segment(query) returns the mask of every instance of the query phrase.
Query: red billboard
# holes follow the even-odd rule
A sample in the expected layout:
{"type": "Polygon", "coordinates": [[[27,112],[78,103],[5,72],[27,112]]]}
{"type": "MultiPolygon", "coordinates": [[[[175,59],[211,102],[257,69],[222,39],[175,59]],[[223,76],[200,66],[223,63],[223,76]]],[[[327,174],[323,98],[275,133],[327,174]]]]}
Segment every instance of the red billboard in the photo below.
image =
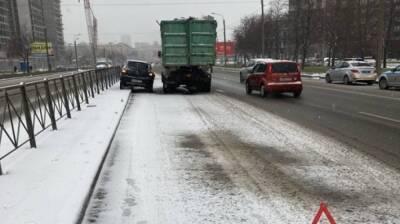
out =
{"type": "MultiPolygon", "coordinates": [[[[235,54],[235,46],[234,42],[230,41],[229,40],[226,44],[226,52],[227,56],[234,56],[235,54]]],[[[217,42],[216,45],[216,52],[217,56],[224,56],[225,54],[225,46],[224,42],[217,42]]]]}

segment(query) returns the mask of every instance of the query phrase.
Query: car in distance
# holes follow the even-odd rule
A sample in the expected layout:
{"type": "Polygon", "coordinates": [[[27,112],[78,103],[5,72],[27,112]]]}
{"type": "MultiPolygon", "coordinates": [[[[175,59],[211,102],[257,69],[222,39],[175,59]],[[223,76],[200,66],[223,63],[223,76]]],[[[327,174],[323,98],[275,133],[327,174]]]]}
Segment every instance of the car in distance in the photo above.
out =
{"type": "Polygon", "coordinates": [[[96,69],[103,69],[111,67],[111,65],[109,63],[105,62],[97,62],[96,65],[96,69]]]}
{"type": "Polygon", "coordinates": [[[260,96],[264,97],[271,93],[281,93],[288,92],[292,93],[295,98],[297,98],[301,95],[303,88],[301,77],[301,72],[297,63],[289,61],[272,60],[268,62],[258,62],[245,81],[246,93],[251,94],[253,90],[260,91],[260,96]]]}
{"type": "Polygon", "coordinates": [[[327,71],[326,76],[326,83],[338,82],[342,82],[347,85],[357,82],[362,82],[366,83],[370,85],[374,84],[378,76],[375,68],[368,63],[363,61],[344,61],[333,67],[327,71]]]}
{"type": "Polygon", "coordinates": [[[391,70],[384,73],[378,78],[379,82],[379,88],[382,89],[387,89],[391,87],[400,87],[400,66],[397,66],[397,67],[391,70]]]}
{"type": "Polygon", "coordinates": [[[151,65],[148,63],[143,61],[133,60],[128,60],[126,64],[122,69],[120,79],[120,89],[123,89],[127,87],[142,87],[146,89],[147,91],[152,92],[153,90],[153,85],[155,77],[155,75],[152,71],[151,65]]]}
{"type": "Polygon", "coordinates": [[[273,59],[250,59],[247,64],[240,69],[239,75],[240,83],[243,83],[246,79],[247,77],[254,68],[258,62],[264,62],[272,60],[273,59]]]}

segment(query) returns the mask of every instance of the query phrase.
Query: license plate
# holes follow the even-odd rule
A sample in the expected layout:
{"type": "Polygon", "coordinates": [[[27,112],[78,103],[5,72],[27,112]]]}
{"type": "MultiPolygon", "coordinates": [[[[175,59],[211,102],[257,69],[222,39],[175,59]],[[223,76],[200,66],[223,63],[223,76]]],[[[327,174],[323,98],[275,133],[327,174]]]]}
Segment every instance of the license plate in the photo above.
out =
{"type": "Polygon", "coordinates": [[[368,71],[362,71],[363,74],[370,74],[372,72],[368,71]]]}
{"type": "Polygon", "coordinates": [[[283,82],[287,82],[292,81],[292,78],[280,78],[280,81],[283,82]]]}
{"type": "Polygon", "coordinates": [[[136,80],[132,79],[131,82],[132,83],[142,83],[142,81],[140,80],[136,80]]]}

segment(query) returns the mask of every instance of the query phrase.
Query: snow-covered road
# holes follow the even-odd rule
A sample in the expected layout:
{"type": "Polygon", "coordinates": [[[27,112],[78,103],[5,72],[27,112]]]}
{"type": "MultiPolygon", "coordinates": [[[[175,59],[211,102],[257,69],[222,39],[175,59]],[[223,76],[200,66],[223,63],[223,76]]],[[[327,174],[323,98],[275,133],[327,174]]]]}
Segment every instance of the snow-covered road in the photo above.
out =
{"type": "Polygon", "coordinates": [[[338,223],[400,223],[400,175],[397,171],[336,141],[243,102],[218,93],[190,95],[180,93],[165,95],[161,93],[161,85],[158,80],[155,93],[134,93],[118,130],[106,163],[84,219],[84,223],[269,223],[311,223],[321,201],[328,203],[329,208],[338,223]]]}

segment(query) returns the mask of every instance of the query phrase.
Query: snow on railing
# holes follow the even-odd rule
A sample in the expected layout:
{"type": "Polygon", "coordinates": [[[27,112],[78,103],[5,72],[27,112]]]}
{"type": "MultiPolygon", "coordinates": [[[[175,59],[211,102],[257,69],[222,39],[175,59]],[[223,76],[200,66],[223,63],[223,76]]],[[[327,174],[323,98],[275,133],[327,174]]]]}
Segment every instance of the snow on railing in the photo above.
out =
{"type": "Polygon", "coordinates": [[[81,111],[81,104],[89,104],[89,99],[109,88],[119,80],[120,67],[115,67],[100,70],[92,70],[70,75],[62,75],[58,78],[45,79],[41,81],[34,82],[5,87],[0,88],[0,175],[3,174],[1,165],[1,161],[16,151],[25,144],[29,143],[31,148],[36,148],[36,136],[51,126],[52,130],[57,130],[57,121],[64,117],[71,118],[71,110],[81,111]]]}

